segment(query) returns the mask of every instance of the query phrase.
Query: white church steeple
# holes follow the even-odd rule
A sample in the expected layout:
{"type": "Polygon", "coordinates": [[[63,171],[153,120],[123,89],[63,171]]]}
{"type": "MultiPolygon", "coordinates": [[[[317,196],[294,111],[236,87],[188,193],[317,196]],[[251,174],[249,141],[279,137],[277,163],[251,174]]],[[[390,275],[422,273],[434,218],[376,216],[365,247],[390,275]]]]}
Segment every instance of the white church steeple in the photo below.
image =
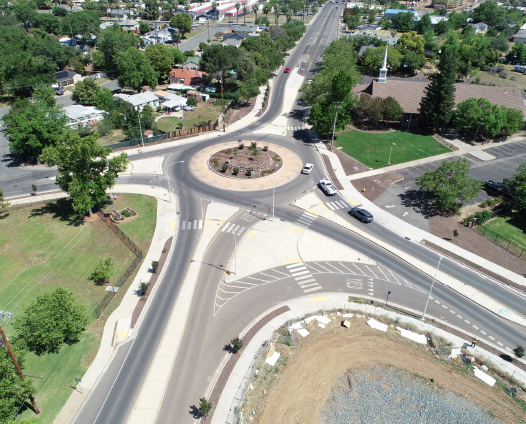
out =
{"type": "Polygon", "coordinates": [[[388,48],[388,44],[386,47],[384,59],[382,67],[379,74],[378,81],[380,83],[386,83],[387,65],[387,60],[388,48]]]}

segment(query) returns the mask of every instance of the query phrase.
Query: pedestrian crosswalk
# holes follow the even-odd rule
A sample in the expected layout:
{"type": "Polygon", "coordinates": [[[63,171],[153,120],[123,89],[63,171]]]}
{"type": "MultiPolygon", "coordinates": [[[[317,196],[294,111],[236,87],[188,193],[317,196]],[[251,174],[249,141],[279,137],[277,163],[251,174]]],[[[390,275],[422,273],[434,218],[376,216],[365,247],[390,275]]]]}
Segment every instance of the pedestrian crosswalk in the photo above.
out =
{"type": "Polygon", "coordinates": [[[118,176],[116,179],[115,184],[124,184],[128,183],[129,177],[130,179],[131,174],[118,174],[118,176]]]}
{"type": "Polygon", "coordinates": [[[314,214],[308,212],[304,212],[293,224],[302,228],[306,229],[316,220],[318,216],[314,214]]]}
{"type": "Polygon", "coordinates": [[[258,212],[254,212],[250,210],[247,209],[245,214],[241,217],[242,220],[248,222],[248,223],[252,222],[255,218],[259,218],[263,220],[265,220],[267,218],[267,214],[260,213],[258,212]]]}
{"type": "Polygon", "coordinates": [[[306,266],[302,262],[293,264],[287,265],[287,269],[294,278],[299,286],[303,291],[304,293],[308,293],[319,290],[322,288],[316,281],[306,266]]]}
{"type": "Polygon", "coordinates": [[[328,202],[324,204],[331,210],[335,210],[349,208],[350,206],[350,204],[343,200],[335,200],[337,201],[328,202]]]}
{"type": "Polygon", "coordinates": [[[288,129],[290,132],[300,131],[305,129],[304,127],[300,126],[289,126],[288,129]]]}
{"type": "MultiPolygon", "coordinates": [[[[230,234],[234,234],[239,237],[247,228],[236,224],[224,223],[219,229],[219,231],[230,234]]],[[[204,220],[191,220],[187,221],[183,220],[180,226],[181,231],[202,230],[204,225],[204,220]]]]}

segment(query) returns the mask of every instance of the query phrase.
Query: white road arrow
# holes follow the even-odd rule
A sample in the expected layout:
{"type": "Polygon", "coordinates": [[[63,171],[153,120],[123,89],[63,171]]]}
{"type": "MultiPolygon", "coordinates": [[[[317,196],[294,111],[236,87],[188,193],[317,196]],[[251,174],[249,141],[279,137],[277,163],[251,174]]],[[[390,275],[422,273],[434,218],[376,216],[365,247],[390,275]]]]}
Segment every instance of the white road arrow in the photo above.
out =
{"type": "Polygon", "coordinates": [[[409,212],[404,212],[403,216],[405,217],[408,213],[409,212]]]}
{"type": "Polygon", "coordinates": [[[391,205],[387,206],[384,207],[388,208],[393,208],[396,206],[394,205],[391,205]]]}

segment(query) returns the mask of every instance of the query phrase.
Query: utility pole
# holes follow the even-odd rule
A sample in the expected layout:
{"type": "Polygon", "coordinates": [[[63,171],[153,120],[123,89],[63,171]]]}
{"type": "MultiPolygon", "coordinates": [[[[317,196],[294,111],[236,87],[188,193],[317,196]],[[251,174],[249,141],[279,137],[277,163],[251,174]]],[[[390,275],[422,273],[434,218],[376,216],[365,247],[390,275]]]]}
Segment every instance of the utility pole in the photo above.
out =
{"type": "Polygon", "coordinates": [[[331,140],[330,151],[334,150],[333,149],[333,145],[335,132],[335,126],[337,118],[337,112],[338,106],[335,102],[335,116],[333,126],[332,138],[331,140]]]}
{"type": "MultiPolygon", "coordinates": [[[[13,363],[22,381],[25,381],[24,375],[15,357],[8,340],[1,326],[0,327],[0,334],[2,338],[8,352],[11,357],[13,363]]],[[[36,414],[40,414],[40,411],[38,407],[32,394],[28,395],[32,405],[33,410],[36,414]]]]}
{"type": "Polygon", "coordinates": [[[222,114],[223,128],[223,132],[226,132],[225,120],[224,105],[223,89],[223,85],[224,75],[223,76],[224,70],[220,70],[221,84],[221,91],[222,109],[222,114]]]}
{"type": "Polygon", "coordinates": [[[142,147],[144,147],[143,133],[142,131],[140,115],[141,111],[140,108],[138,112],[139,128],[140,126],[141,139],[142,147]]]}

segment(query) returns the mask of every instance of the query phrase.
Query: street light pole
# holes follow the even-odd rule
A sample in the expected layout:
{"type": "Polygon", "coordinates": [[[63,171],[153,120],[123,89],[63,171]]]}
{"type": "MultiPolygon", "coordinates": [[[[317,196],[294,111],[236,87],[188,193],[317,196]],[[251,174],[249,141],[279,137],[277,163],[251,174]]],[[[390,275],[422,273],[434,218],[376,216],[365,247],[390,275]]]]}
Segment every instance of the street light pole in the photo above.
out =
{"type": "Polygon", "coordinates": [[[391,145],[389,157],[388,164],[389,166],[391,163],[391,157],[393,146],[397,145],[393,142],[391,145]]]}
{"type": "MultiPolygon", "coordinates": [[[[234,273],[237,273],[237,237],[235,232],[233,232],[234,234],[234,273]]],[[[235,202],[235,206],[237,209],[237,196],[234,196],[235,202]]]]}
{"type": "Polygon", "coordinates": [[[143,134],[141,125],[140,112],[141,112],[139,108],[138,114],[139,124],[141,136],[141,139],[142,147],[144,147],[143,134]]]}
{"type": "Polygon", "coordinates": [[[426,303],[421,319],[424,320],[428,304],[431,294],[434,284],[439,267],[442,259],[442,256],[440,256],[439,261],[437,265],[430,289],[426,303]]]}
{"type": "Polygon", "coordinates": [[[275,212],[274,214],[275,206],[275,188],[277,181],[277,179],[278,175],[276,174],[274,181],[273,189],[272,206],[272,222],[274,222],[275,212]]]}

